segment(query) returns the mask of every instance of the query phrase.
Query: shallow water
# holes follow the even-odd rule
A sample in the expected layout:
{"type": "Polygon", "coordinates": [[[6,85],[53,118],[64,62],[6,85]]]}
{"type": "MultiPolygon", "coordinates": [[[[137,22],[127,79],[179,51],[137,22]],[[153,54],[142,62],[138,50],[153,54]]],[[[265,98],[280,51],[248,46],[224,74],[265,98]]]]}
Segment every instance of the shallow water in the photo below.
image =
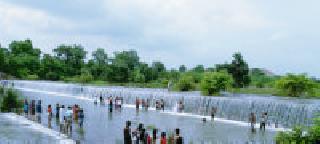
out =
{"type": "Polygon", "coordinates": [[[11,113],[0,113],[0,144],[45,144],[43,143],[50,144],[54,144],[58,143],[65,144],[70,144],[74,143],[74,141],[69,139],[67,139],[67,137],[62,136],[58,133],[41,125],[35,123],[28,120],[22,116],[19,116],[15,114],[11,113]]]}
{"type": "MultiPolygon", "coordinates": [[[[103,105],[94,105],[91,99],[83,98],[77,96],[73,96],[69,94],[62,95],[58,93],[47,92],[43,91],[26,89],[20,89],[21,94],[25,96],[29,99],[41,99],[42,101],[43,110],[46,111],[45,107],[49,104],[54,105],[58,103],[66,105],[77,104],[84,108],[85,115],[84,128],[80,129],[75,123],[73,127],[73,132],[70,138],[74,140],[79,140],[83,143],[123,143],[122,139],[123,135],[123,129],[126,121],[131,119],[134,128],[139,123],[143,123],[147,126],[157,127],[161,131],[172,132],[176,128],[180,128],[182,136],[184,137],[185,143],[202,143],[206,144],[217,143],[244,143],[248,142],[257,143],[273,143],[273,138],[276,132],[272,130],[268,130],[264,132],[257,130],[255,134],[250,132],[248,124],[234,121],[223,121],[223,119],[218,119],[212,122],[208,120],[205,124],[201,120],[202,116],[190,114],[176,113],[169,111],[162,112],[150,110],[148,111],[141,110],[137,113],[133,105],[126,105],[121,111],[113,110],[113,113],[109,113],[107,107],[103,105]]],[[[45,126],[49,126],[47,113],[42,113],[41,120],[41,124],[45,126]]],[[[54,117],[50,125],[55,131],[59,131],[58,124],[54,117]]]]}

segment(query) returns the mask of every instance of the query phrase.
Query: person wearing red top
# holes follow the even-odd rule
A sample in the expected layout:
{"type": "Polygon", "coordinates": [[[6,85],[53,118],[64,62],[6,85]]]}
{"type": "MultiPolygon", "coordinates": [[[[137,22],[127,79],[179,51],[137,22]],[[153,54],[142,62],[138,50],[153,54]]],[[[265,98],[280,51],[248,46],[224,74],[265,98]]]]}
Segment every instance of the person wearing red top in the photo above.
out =
{"type": "Polygon", "coordinates": [[[51,116],[52,116],[52,109],[51,105],[48,105],[48,108],[47,112],[48,110],[48,115],[51,116]]]}
{"type": "Polygon", "coordinates": [[[151,144],[151,136],[149,134],[147,137],[147,144],[151,144]]]}
{"type": "Polygon", "coordinates": [[[166,137],[166,133],[164,132],[162,132],[160,142],[160,144],[166,144],[167,142],[166,137]]]}

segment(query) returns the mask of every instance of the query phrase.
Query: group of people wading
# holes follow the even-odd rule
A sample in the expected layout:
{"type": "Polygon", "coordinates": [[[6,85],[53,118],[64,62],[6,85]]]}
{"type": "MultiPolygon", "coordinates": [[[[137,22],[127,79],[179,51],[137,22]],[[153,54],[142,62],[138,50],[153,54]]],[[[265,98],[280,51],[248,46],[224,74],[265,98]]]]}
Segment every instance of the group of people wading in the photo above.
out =
{"type": "Polygon", "coordinates": [[[159,138],[158,135],[158,129],[154,128],[149,132],[146,129],[142,123],[139,123],[136,129],[131,129],[131,121],[127,121],[126,124],[126,125],[123,131],[124,140],[124,144],[183,144],[183,138],[180,134],[180,129],[175,129],[175,135],[169,135],[168,138],[166,132],[161,132],[161,134],[159,138]]]}
{"type": "MultiPolygon", "coordinates": [[[[265,130],[265,129],[267,121],[268,116],[267,112],[263,112],[261,115],[260,120],[260,130],[266,131],[265,130]]],[[[252,132],[255,132],[256,116],[255,113],[251,112],[253,113],[250,113],[249,120],[251,127],[252,132]]],[[[276,126],[277,128],[277,123],[276,126]]]]}
{"type": "MultiPolygon", "coordinates": [[[[72,130],[72,124],[73,122],[78,124],[81,129],[83,127],[84,117],[84,112],[82,108],[80,108],[80,106],[76,104],[68,106],[62,105],[61,105],[57,103],[55,107],[55,111],[54,112],[51,104],[48,105],[46,110],[48,117],[48,127],[51,128],[51,123],[53,115],[55,115],[56,121],[59,126],[61,132],[68,134],[71,134],[72,130]]],[[[41,124],[41,115],[43,111],[42,108],[41,100],[37,100],[39,101],[33,100],[29,101],[25,98],[24,105],[24,112],[26,117],[36,121],[41,124]]]]}

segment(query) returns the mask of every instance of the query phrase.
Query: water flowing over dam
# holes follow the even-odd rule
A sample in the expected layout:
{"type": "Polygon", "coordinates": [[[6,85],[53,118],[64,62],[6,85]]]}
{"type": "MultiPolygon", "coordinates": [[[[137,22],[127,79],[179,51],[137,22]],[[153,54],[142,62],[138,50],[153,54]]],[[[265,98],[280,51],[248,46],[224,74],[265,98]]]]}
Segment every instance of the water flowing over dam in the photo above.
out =
{"type": "Polygon", "coordinates": [[[179,101],[183,102],[185,107],[184,112],[205,116],[209,116],[211,108],[214,107],[218,108],[217,117],[237,121],[248,121],[248,117],[251,112],[256,113],[258,122],[262,113],[267,112],[268,114],[268,120],[269,126],[273,126],[276,124],[280,127],[289,128],[295,125],[312,125],[312,120],[320,111],[320,100],[312,99],[303,99],[283,97],[267,96],[262,96],[242,94],[235,95],[229,94],[225,96],[211,97],[201,96],[199,92],[170,92],[166,89],[135,88],[128,88],[117,86],[108,86],[104,87],[96,86],[84,86],[76,84],[70,84],[42,81],[14,81],[14,87],[16,88],[33,89],[52,92],[56,92],[68,94],[71,94],[76,97],[92,98],[101,96],[105,97],[112,96],[122,96],[125,104],[135,104],[136,98],[143,99],[149,99],[151,102],[151,107],[155,107],[155,101],[161,99],[165,100],[165,109],[173,109],[179,101]]]}

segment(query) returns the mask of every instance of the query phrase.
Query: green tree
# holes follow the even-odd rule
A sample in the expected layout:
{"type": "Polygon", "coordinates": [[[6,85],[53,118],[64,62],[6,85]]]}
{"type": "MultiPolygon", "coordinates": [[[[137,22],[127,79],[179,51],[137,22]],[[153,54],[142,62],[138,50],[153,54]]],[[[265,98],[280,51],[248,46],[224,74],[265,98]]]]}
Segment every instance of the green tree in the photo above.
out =
{"type": "Polygon", "coordinates": [[[185,74],[183,74],[180,78],[176,86],[179,91],[188,91],[193,90],[195,89],[195,85],[193,77],[189,75],[185,74]]]}
{"type": "Polygon", "coordinates": [[[226,90],[232,86],[232,81],[233,83],[232,77],[226,72],[208,72],[204,74],[204,77],[201,82],[200,87],[201,85],[201,90],[204,95],[218,95],[222,90],[226,90]]]}
{"type": "Polygon", "coordinates": [[[53,50],[57,58],[63,63],[64,67],[64,71],[63,71],[65,76],[71,76],[80,75],[81,73],[81,68],[85,67],[84,66],[84,60],[86,57],[86,55],[87,53],[81,45],[60,45],[55,49],[53,50]]]}
{"type": "Polygon", "coordinates": [[[144,63],[140,63],[139,66],[140,73],[141,73],[143,74],[145,78],[145,82],[149,82],[153,80],[153,73],[152,68],[147,65],[149,64],[144,63]]]}
{"type": "Polygon", "coordinates": [[[145,77],[143,73],[142,74],[139,68],[136,68],[133,73],[133,82],[140,83],[144,83],[145,81],[145,77]]]}
{"type": "Polygon", "coordinates": [[[9,65],[8,67],[9,51],[7,49],[3,48],[0,47],[0,72],[5,72],[5,74],[8,70],[8,69],[9,65]]]}
{"type": "Polygon", "coordinates": [[[187,71],[187,69],[185,65],[181,65],[179,68],[179,72],[181,72],[182,73],[187,71]]]}
{"type": "Polygon", "coordinates": [[[233,56],[234,60],[233,58],[232,62],[229,67],[228,71],[232,76],[234,80],[234,87],[238,88],[242,88],[248,86],[250,82],[249,72],[249,68],[247,63],[244,60],[241,54],[242,53],[235,53],[233,56]]]}
{"type": "Polygon", "coordinates": [[[164,64],[159,61],[154,61],[152,64],[152,70],[153,76],[153,80],[155,80],[159,78],[166,72],[166,68],[165,68],[164,64]]]}
{"type": "Polygon", "coordinates": [[[205,70],[203,65],[198,65],[194,68],[193,69],[194,72],[203,73],[205,70]]]}
{"type": "Polygon", "coordinates": [[[99,48],[97,50],[92,53],[92,55],[93,59],[88,62],[87,66],[90,70],[95,79],[101,79],[105,80],[108,74],[107,71],[108,61],[108,57],[104,50],[105,49],[99,48]]]}
{"type": "Polygon", "coordinates": [[[56,57],[52,56],[48,54],[44,54],[42,59],[41,62],[41,66],[39,75],[42,79],[51,80],[60,80],[64,70],[65,65],[56,57]]]}
{"type": "Polygon", "coordinates": [[[100,48],[97,49],[97,50],[92,53],[92,55],[94,62],[98,64],[99,66],[108,64],[108,56],[105,52],[104,49],[100,48]]]}
{"type": "Polygon", "coordinates": [[[283,77],[280,79],[276,81],[276,88],[277,88],[283,92],[283,94],[290,96],[294,96],[295,97],[305,95],[309,95],[309,96],[313,95],[313,91],[316,86],[316,84],[310,79],[306,77],[308,76],[301,74],[303,75],[299,75],[289,74],[288,75],[283,77]]]}
{"type": "Polygon", "coordinates": [[[9,64],[10,68],[8,72],[12,75],[16,76],[20,78],[24,78],[31,74],[32,75],[38,74],[38,73],[40,66],[40,57],[41,51],[38,49],[33,48],[33,46],[31,40],[27,40],[23,41],[14,41],[9,44],[9,48],[10,52],[8,66],[9,64]]]}

